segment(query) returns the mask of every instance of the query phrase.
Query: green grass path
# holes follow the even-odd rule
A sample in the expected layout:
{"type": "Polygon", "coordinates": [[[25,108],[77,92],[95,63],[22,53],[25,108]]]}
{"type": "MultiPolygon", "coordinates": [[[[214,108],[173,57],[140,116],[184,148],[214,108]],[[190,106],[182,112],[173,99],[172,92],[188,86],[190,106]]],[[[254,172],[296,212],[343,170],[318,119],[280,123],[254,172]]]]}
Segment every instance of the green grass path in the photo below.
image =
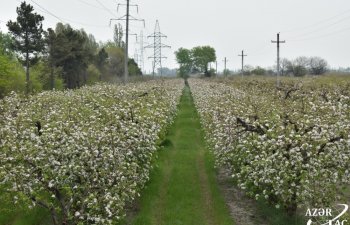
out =
{"type": "Polygon", "coordinates": [[[206,148],[202,131],[198,115],[193,102],[189,87],[186,86],[183,93],[179,107],[178,115],[168,134],[150,177],[150,181],[142,194],[139,204],[139,211],[131,224],[141,225],[232,225],[233,223],[217,184],[213,157],[206,148]]]}

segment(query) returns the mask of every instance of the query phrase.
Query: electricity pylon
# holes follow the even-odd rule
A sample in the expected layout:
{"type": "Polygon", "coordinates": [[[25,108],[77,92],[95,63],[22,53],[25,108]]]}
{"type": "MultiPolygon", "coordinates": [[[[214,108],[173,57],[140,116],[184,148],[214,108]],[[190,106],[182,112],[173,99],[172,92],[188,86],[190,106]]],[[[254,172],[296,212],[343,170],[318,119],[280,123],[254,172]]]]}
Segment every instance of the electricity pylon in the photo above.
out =
{"type": "Polygon", "coordinates": [[[160,28],[158,20],[156,22],[155,29],[153,34],[148,36],[148,38],[153,38],[153,44],[147,46],[144,48],[153,48],[154,50],[154,54],[152,55],[154,56],[148,57],[153,59],[153,77],[155,74],[155,72],[157,68],[160,68],[160,76],[162,76],[162,59],[166,59],[168,57],[164,57],[162,54],[162,49],[165,48],[171,48],[171,46],[166,45],[162,43],[162,38],[164,38],[168,37],[160,32],[160,28]]]}

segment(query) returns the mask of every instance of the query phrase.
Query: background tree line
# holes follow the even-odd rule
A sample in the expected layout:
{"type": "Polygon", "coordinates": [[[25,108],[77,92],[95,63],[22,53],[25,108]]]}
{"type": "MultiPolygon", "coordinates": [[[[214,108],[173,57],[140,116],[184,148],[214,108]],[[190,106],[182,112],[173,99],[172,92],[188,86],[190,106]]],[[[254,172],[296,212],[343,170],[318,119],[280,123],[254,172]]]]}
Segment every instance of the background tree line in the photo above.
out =
{"type": "MultiPolygon", "coordinates": [[[[199,46],[191,49],[182,48],[178,49],[175,53],[177,62],[179,64],[178,75],[182,77],[187,76],[191,74],[203,74],[206,76],[210,76],[215,75],[216,71],[210,68],[210,64],[216,62],[216,56],[215,49],[209,46],[199,46]]],[[[302,56],[295,59],[291,60],[285,58],[281,59],[280,64],[280,71],[282,76],[294,76],[299,77],[304,76],[308,74],[313,75],[321,75],[329,71],[329,67],[328,62],[324,59],[320,57],[306,57],[302,56]]],[[[244,75],[276,75],[276,66],[273,68],[264,68],[259,66],[255,67],[249,65],[245,65],[243,71],[239,70],[235,72],[228,69],[225,71],[223,71],[223,75],[228,76],[226,75],[240,74],[243,72],[244,75]]]]}
{"type": "MultiPolygon", "coordinates": [[[[307,75],[321,75],[326,73],[330,71],[329,66],[326,60],[320,57],[308,57],[302,56],[295,59],[291,60],[284,58],[280,59],[280,72],[282,76],[290,76],[301,77],[307,75]]],[[[272,68],[265,68],[258,66],[254,67],[249,65],[245,65],[243,70],[244,75],[276,75],[276,65],[272,68]]],[[[233,72],[229,71],[229,74],[233,74],[233,72]]],[[[240,74],[243,71],[239,71],[240,74]]]]}
{"type": "MultiPolygon", "coordinates": [[[[74,29],[68,24],[58,23],[55,28],[51,28],[44,30],[42,24],[44,17],[34,12],[34,8],[29,4],[23,1],[17,9],[17,17],[15,21],[8,21],[7,25],[9,32],[7,33],[0,32],[0,97],[2,97],[11,91],[24,91],[28,93],[46,90],[70,88],[78,88],[84,85],[93,84],[100,81],[111,82],[115,82],[124,72],[124,52],[123,31],[120,24],[116,25],[114,29],[114,36],[113,41],[109,41],[105,43],[98,43],[92,34],[88,34],[82,29],[74,29]]],[[[129,69],[130,75],[142,75],[141,71],[133,59],[129,59],[129,69]]]]}
{"type": "MultiPolygon", "coordinates": [[[[302,56],[295,59],[291,60],[284,58],[280,59],[280,72],[282,76],[290,76],[301,77],[307,75],[321,75],[326,73],[329,71],[329,67],[328,62],[324,59],[320,57],[308,57],[302,56]]],[[[259,66],[255,67],[249,66],[251,65],[246,65],[243,70],[244,75],[275,75],[276,73],[275,69],[266,69],[259,66]]]]}

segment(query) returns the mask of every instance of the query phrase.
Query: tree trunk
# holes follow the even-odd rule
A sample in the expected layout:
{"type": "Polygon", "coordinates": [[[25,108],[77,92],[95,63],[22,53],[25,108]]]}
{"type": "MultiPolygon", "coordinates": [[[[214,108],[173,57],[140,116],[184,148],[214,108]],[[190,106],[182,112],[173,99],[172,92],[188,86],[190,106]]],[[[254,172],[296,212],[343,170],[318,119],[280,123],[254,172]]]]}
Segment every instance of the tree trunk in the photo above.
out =
{"type": "Polygon", "coordinates": [[[297,204],[294,198],[287,207],[286,210],[287,210],[287,214],[292,217],[293,216],[295,216],[297,211],[297,204]]]}
{"type": "Polygon", "coordinates": [[[53,90],[55,86],[54,75],[54,68],[51,62],[50,70],[51,68],[50,75],[50,86],[51,90],[53,90]]]}
{"type": "Polygon", "coordinates": [[[30,81],[29,66],[29,53],[27,50],[26,55],[26,90],[25,94],[28,96],[30,92],[30,81]]]}
{"type": "Polygon", "coordinates": [[[50,209],[51,217],[52,221],[54,225],[59,225],[59,223],[56,211],[52,208],[50,209]]]}
{"type": "Polygon", "coordinates": [[[205,67],[205,76],[208,77],[209,77],[208,67],[205,67]]]}

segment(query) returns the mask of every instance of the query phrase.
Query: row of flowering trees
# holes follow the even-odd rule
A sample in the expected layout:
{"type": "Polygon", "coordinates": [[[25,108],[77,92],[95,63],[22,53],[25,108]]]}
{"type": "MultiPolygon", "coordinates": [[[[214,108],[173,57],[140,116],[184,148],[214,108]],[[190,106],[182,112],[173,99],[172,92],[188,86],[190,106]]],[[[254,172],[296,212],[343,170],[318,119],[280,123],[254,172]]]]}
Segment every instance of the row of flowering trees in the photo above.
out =
{"type": "Polygon", "coordinates": [[[169,80],[165,81],[152,81],[122,86],[108,85],[100,85],[89,87],[85,87],[75,91],[53,92],[46,92],[24,99],[14,93],[0,101],[0,184],[2,188],[13,194],[15,200],[20,203],[24,201],[32,206],[40,206],[46,208],[51,214],[54,224],[111,224],[123,217],[126,204],[137,196],[139,191],[148,179],[152,157],[156,150],[157,143],[163,136],[168,125],[172,122],[183,88],[183,80],[169,80]]]}
{"type": "Polygon", "coordinates": [[[350,93],[349,84],[344,84],[323,86],[315,84],[299,84],[292,82],[284,84],[277,90],[272,82],[255,80],[242,81],[239,86],[232,82],[227,84],[195,79],[189,80],[195,103],[201,117],[202,123],[207,134],[207,140],[214,152],[218,165],[226,167],[239,185],[246,193],[255,198],[265,198],[278,207],[283,207],[291,214],[295,214],[298,206],[309,205],[314,207],[326,205],[335,201],[339,189],[342,185],[350,183],[350,93]]]}

